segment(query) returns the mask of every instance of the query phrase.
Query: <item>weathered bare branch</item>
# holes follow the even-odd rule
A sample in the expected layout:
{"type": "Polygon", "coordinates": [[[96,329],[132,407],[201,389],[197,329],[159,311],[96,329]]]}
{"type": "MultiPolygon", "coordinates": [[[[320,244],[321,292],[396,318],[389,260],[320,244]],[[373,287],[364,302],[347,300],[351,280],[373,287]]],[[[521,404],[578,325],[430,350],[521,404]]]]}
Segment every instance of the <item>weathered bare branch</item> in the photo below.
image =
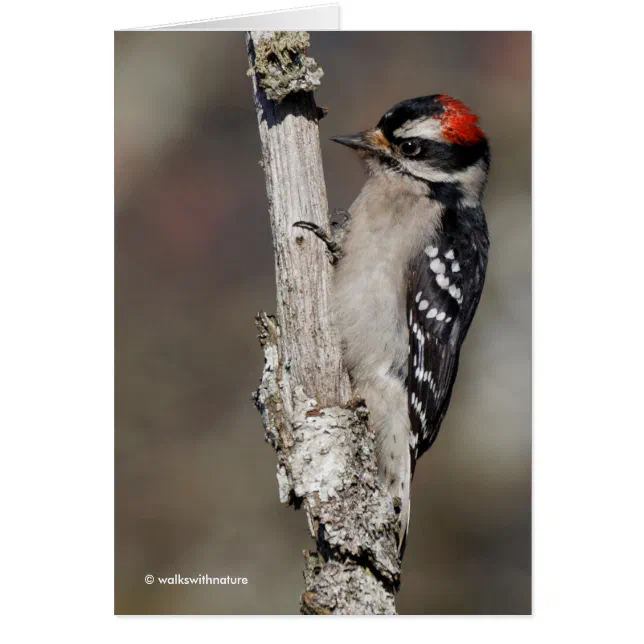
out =
{"type": "Polygon", "coordinates": [[[317,553],[305,553],[305,590],[301,598],[301,611],[306,614],[395,614],[394,591],[401,575],[397,547],[397,517],[392,501],[378,483],[374,435],[367,422],[368,416],[364,402],[353,400],[348,374],[343,367],[339,342],[332,325],[329,292],[333,272],[323,243],[309,231],[294,225],[300,221],[309,222],[321,236],[329,238],[329,219],[318,132],[319,112],[311,92],[323,76],[320,67],[307,55],[308,35],[304,32],[248,32],[247,43],[259,126],[276,265],[277,319],[260,313],[256,319],[265,356],[263,378],[254,398],[263,418],[267,441],[277,450],[280,501],[304,507],[312,537],[317,541],[317,553]]]}

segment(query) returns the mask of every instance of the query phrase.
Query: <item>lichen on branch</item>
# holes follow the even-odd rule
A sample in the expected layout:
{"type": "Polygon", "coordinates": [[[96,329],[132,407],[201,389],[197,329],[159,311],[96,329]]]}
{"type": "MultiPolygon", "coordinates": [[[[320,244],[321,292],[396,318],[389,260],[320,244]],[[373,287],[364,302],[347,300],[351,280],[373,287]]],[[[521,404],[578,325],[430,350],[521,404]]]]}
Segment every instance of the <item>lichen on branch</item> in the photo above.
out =
{"type": "Polygon", "coordinates": [[[314,399],[307,397],[302,387],[292,383],[289,372],[280,360],[282,338],[276,319],[261,312],[256,319],[260,342],[264,350],[265,364],[260,386],[254,395],[255,403],[264,420],[265,438],[276,450],[278,457],[277,478],[281,502],[304,507],[311,535],[317,542],[319,553],[306,553],[305,577],[307,589],[301,599],[301,611],[307,614],[395,614],[394,593],[400,579],[400,561],[397,548],[398,518],[392,501],[378,481],[375,453],[375,435],[368,423],[368,412],[362,400],[353,400],[346,406],[320,407],[314,399]]]}
{"type": "Polygon", "coordinates": [[[260,85],[265,91],[268,98],[280,102],[290,94],[298,92],[310,92],[320,85],[320,80],[324,72],[314,59],[306,55],[309,44],[309,38],[308,33],[299,31],[291,32],[287,31],[263,32],[252,32],[255,51],[253,67],[249,70],[249,74],[256,73],[260,85]]]}

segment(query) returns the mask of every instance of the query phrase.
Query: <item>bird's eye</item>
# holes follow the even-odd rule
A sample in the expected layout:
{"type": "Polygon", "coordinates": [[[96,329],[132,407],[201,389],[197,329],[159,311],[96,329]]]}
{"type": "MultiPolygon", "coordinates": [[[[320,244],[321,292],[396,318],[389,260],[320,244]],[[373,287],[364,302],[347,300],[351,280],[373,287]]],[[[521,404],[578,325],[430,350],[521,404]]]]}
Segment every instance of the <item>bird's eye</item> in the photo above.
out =
{"type": "Polygon", "coordinates": [[[413,156],[417,155],[420,151],[420,144],[410,141],[405,141],[400,145],[400,149],[402,153],[406,156],[413,156]]]}

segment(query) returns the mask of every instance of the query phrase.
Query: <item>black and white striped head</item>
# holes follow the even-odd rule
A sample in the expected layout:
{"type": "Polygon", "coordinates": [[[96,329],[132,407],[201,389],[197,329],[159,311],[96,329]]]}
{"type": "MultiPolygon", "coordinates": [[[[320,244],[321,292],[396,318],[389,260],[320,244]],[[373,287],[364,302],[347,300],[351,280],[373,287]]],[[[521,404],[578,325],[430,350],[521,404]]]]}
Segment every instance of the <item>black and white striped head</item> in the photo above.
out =
{"type": "Polygon", "coordinates": [[[459,100],[443,95],[433,95],[406,100],[397,104],[386,113],[375,128],[354,135],[331,137],[335,141],[358,150],[372,172],[391,171],[412,177],[427,184],[435,198],[444,201],[470,207],[480,203],[489,167],[489,147],[485,135],[478,125],[478,117],[459,100]]]}

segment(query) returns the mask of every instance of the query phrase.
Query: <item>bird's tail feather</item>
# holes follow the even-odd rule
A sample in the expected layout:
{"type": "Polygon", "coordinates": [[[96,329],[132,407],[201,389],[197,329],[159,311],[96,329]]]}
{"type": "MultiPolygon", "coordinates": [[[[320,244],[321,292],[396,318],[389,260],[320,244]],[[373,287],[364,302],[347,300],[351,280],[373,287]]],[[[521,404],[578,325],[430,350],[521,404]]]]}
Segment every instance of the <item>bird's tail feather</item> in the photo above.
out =
{"type": "Polygon", "coordinates": [[[400,493],[401,505],[400,521],[401,521],[399,540],[399,552],[402,559],[406,545],[407,535],[409,530],[409,526],[411,505],[410,501],[411,487],[411,470],[410,455],[407,450],[407,465],[403,471],[404,473],[402,477],[400,493]]]}
{"type": "MultiPolygon", "coordinates": [[[[390,467],[383,467],[380,473],[381,479],[385,484],[387,490],[394,501],[400,508],[399,516],[400,522],[399,542],[398,544],[401,557],[404,552],[409,525],[410,513],[411,471],[411,459],[408,448],[398,455],[394,462],[390,461],[386,464],[390,467]],[[393,464],[393,471],[390,469],[393,464]]],[[[391,456],[395,453],[391,451],[391,456]]]]}

